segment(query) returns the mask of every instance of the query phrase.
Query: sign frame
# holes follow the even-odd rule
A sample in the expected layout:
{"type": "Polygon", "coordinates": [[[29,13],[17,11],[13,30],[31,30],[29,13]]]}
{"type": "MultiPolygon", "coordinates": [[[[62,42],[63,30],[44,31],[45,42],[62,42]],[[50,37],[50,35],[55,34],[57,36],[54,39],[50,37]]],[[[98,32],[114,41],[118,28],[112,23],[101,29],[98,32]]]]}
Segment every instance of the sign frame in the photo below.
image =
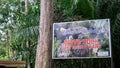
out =
{"type": "MultiPolygon", "coordinates": [[[[66,22],[54,23],[53,26],[53,34],[52,39],[53,37],[52,44],[52,59],[83,59],[96,58],[111,58],[112,53],[111,52],[111,37],[110,24],[110,19],[97,19],[95,20],[90,20],[78,21],[66,22]],[[108,25],[108,29],[109,33],[108,31],[109,38],[108,39],[109,43],[108,41],[109,45],[108,43],[109,49],[109,56],[105,56],[97,57],[89,57],[91,56],[85,57],[55,57],[54,54],[55,49],[54,48],[54,43],[55,37],[54,39],[55,33],[54,35],[55,31],[54,29],[57,27],[54,27],[56,23],[57,24],[59,25],[64,24],[71,23],[72,24],[80,22],[86,22],[90,23],[92,21],[107,21],[108,25]]],[[[62,29],[61,28],[61,30],[62,30],[62,29]]],[[[63,28],[63,30],[64,30],[64,29],[63,28]]]]}

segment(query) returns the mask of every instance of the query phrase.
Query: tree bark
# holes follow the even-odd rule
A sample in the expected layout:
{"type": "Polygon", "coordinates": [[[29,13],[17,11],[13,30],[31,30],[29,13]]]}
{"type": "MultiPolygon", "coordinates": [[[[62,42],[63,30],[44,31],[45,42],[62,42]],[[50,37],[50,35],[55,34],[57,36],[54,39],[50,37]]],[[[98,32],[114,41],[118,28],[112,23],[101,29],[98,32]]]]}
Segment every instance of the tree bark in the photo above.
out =
{"type": "Polygon", "coordinates": [[[25,13],[27,16],[28,10],[28,0],[25,0],[25,13]]]}
{"type": "Polygon", "coordinates": [[[53,15],[52,16],[53,12],[53,4],[52,0],[41,0],[41,12],[40,19],[39,28],[39,32],[40,36],[39,36],[37,48],[36,55],[36,59],[35,68],[50,68],[50,58],[51,60],[50,56],[51,58],[51,53],[50,52],[51,46],[50,41],[51,43],[50,38],[52,37],[51,33],[51,29],[52,25],[53,15]]]}

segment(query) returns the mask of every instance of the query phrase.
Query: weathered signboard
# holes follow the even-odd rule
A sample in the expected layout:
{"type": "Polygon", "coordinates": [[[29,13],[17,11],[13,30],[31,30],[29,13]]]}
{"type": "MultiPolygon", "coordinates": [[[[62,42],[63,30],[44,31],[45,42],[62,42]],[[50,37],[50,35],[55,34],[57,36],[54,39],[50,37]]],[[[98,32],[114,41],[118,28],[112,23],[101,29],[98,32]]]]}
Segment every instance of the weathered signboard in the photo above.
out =
{"type": "Polygon", "coordinates": [[[53,36],[52,53],[52,58],[55,59],[63,59],[84,58],[107,58],[111,57],[111,48],[110,31],[110,23],[109,19],[97,19],[99,20],[94,20],[78,21],[68,22],[54,23],[53,26],[53,36]]]}

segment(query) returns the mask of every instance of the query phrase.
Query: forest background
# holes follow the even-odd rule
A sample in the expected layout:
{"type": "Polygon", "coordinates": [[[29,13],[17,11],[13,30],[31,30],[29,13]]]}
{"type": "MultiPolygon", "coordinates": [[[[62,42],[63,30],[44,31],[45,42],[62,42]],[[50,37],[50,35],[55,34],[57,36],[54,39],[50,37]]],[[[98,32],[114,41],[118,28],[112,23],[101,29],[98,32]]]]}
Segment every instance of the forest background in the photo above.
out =
{"type": "MultiPolygon", "coordinates": [[[[40,0],[0,0],[0,60],[16,60],[25,61],[27,62],[26,67],[29,68],[34,68],[35,65],[36,49],[37,44],[39,35],[39,30],[40,10],[40,0]]],[[[119,56],[120,48],[120,24],[120,0],[54,0],[54,12],[53,17],[54,15],[53,22],[61,22],[76,21],[85,20],[100,19],[104,19],[108,18],[110,19],[111,27],[111,34],[112,46],[112,50],[113,64],[114,68],[120,67],[120,62],[119,64],[120,58],[120,54],[119,56]]],[[[107,59],[102,58],[104,59],[80,59],[60,60],[51,60],[53,61],[52,64],[53,68],[110,68],[111,64],[111,59],[107,59]]]]}

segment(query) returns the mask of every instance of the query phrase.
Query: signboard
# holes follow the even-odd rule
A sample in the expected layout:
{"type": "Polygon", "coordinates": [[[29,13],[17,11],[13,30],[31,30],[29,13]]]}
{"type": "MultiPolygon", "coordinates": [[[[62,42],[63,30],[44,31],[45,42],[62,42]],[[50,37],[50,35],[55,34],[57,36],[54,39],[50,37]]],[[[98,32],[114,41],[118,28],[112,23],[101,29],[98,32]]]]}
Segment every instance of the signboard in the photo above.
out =
{"type": "Polygon", "coordinates": [[[99,20],[94,20],[78,21],[68,22],[54,23],[53,26],[53,36],[52,53],[52,58],[55,59],[63,59],[80,58],[107,58],[111,57],[111,48],[110,31],[110,23],[109,19],[97,19],[99,20]]]}

